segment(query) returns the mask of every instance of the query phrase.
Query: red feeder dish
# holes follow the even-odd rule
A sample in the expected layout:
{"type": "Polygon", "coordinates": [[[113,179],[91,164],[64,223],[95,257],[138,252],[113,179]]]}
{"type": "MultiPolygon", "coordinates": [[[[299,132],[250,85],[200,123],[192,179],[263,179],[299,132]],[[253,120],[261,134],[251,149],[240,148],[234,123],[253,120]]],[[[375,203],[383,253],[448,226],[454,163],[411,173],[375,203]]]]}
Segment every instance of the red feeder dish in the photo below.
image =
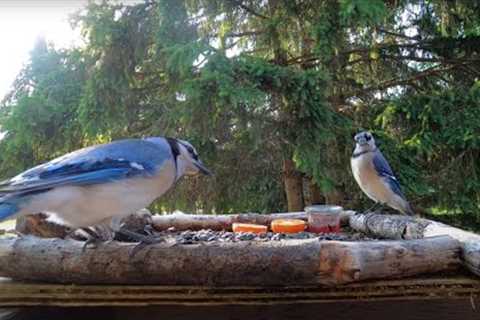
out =
{"type": "Polygon", "coordinates": [[[314,206],[310,206],[304,209],[308,215],[308,231],[314,233],[340,233],[340,212],[344,209],[340,206],[318,205],[314,206]]]}

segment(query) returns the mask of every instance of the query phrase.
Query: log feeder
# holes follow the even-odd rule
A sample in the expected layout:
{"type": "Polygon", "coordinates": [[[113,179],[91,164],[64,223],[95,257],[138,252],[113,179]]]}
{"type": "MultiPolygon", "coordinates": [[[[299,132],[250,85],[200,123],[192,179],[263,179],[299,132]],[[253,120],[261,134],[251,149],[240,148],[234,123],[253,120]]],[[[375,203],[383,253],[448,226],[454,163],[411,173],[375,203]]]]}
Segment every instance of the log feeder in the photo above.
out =
{"type": "MultiPolygon", "coordinates": [[[[212,242],[197,244],[179,244],[161,243],[148,246],[132,255],[132,251],[136,244],[115,241],[99,245],[96,249],[83,249],[84,242],[73,239],[42,239],[29,236],[0,240],[0,275],[14,279],[66,283],[91,284],[139,284],[228,286],[243,285],[255,286],[286,285],[339,285],[366,280],[399,278],[458,269],[464,264],[475,274],[480,275],[480,236],[430,220],[402,216],[378,214],[357,214],[352,211],[343,211],[341,215],[342,225],[348,225],[355,230],[391,240],[385,241],[321,241],[317,239],[270,241],[212,242]]],[[[173,227],[177,231],[202,229],[229,230],[234,222],[254,223],[268,225],[276,218],[289,218],[307,220],[308,216],[305,212],[296,212],[264,215],[253,213],[230,215],[193,215],[179,214],[142,217],[133,225],[140,230],[145,223],[151,223],[156,230],[162,231],[173,227]]],[[[37,216],[18,226],[27,230],[35,230],[34,234],[45,236],[64,235],[63,230],[42,222],[43,216],[37,216]]]]}
{"type": "MultiPolygon", "coordinates": [[[[271,214],[245,213],[240,214],[206,215],[177,214],[159,215],[154,215],[152,218],[152,225],[156,230],[161,231],[173,228],[178,231],[189,230],[199,230],[203,229],[220,230],[231,230],[231,225],[234,223],[251,223],[269,226],[274,219],[298,219],[306,221],[308,220],[308,213],[301,211],[303,212],[275,213],[271,214]]],[[[340,214],[340,218],[343,225],[347,225],[349,222],[349,217],[355,212],[351,211],[342,211],[340,214]]]]}
{"type": "Polygon", "coordinates": [[[448,236],[439,236],[421,240],[348,242],[338,241],[319,241],[315,239],[261,242],[212,243],[174,246],[163,243],[148,246],[132,256],[133,244],[114,241],[100,245],[96,248],[83,250],[83,242],[73,240],[51,239],[41,239],[29,236],[15,239],[0,241],[0,276],[8,277],[18,280],[27,280],[66,283],[89,284],[141,284],[225,286],[240,285],[336,285],[365,280],[405,277],[426,273],[458,269],[462,265],[459,256],[460,245],[458,241],[448,236]]]}
{"type": "Polygon", "coordinates": [[[461,257],[466,267],[476,275],[480,276],[480,236],[476,234],[469,232],[441,223],[430,220],[397,215],[389,215],[370,213],[368,214],[357,214],[350,215],[349,222],[350,226],[357,231],[374,234],[374,235],[390,239],[428,239],[432,237],[446,235],[458,240],[461,246],[461,257]]]}

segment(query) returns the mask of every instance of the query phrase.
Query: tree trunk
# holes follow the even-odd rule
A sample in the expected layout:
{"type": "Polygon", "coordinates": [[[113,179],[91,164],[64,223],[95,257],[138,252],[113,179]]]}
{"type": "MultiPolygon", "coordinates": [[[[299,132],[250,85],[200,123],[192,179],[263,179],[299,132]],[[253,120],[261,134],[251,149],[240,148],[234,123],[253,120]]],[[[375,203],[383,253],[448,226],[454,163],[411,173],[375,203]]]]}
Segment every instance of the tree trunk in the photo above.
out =
{"type": "Polygon", "coordinates": [[[287,199],[288,207],[288,211],[293,212],[299,211],[303,211],[304,207],[303,188],[303,179],[301,173],[296,170],[295,165],[293,161],[289,159],[284,160],[284,164],[283,168],[284,172],[284,179],[285,191],[287,199]]]}
{"type": "Polygon", "coordinates": [[[345,195],[342,189],[342,178],[344,175],[344,170],[343,166],[337,165],[345,160],[341,156],[342,153],[336,140],[332,140],[328,142],[326,151],[327,162],[329,166],[328,170],[328,174],[330,178],[333,182],[333,188],[329,192],[325,193],[326,204],[332,204],[339,205],[343,206],[345,202],[345,195]]]}
{"type": "MultiPolygon", "coordinates": [[[[303,184],[303,178],[300,172],[298,172],[292,159],[293,155],[292,147],[294,139],[292,136],[292,126],[295,120],[291,110],[288,110],[287,105],[284,99],[282,88],[274,87],[271,93],[272,110],[278,110],[281,126],[281,130],[285,133],[283,138],[291,143],[284,143],[282,149],[285,150],[283,165],[283,170],[284,188],[287,201],[288,211],[301,211],[304,209],[303,184]]],[[[286,51],[282,46],[280,34],[277,29],[272,28],[270,33],[270,44],[273,51],[274,64],[281,66],[286,66],[288,57],[286,51]]],[[[268,3],[270,18],[274,20],[278,15],[282,3],[277,0],[269,0],[268,3]]]]}
{"type": "Polygon", "coordinates": [[[27,280],[63,283],[92,284],[140,284],[226,286],[233,285],[251,286],[288,285],[334,285],[373,279],[387,279],[455,269],[462,265],[459,256],[459,242],[448,236],[434,237],[420,240],[398,241],[373,241],[353,242],[306,240],[294,240],[261,242],[249,241],[229,243],[222,242],[188,245],[173,245],[162,243],[148,246],[132,254],[135,244],[112,242],[101,244],[95,249],[83,249],[83,243],[73,240],[43,239],[27,236],[19,239],[0,239],[0,275],[18,280],[27,280]]]}
{"type": "Polygon", "coordinates": [[[309,195],[310,195],[309,199],[310,205],[321,204],[325,203],[325,200],[319,188],[312,178],[309,181],[309,195]]]}

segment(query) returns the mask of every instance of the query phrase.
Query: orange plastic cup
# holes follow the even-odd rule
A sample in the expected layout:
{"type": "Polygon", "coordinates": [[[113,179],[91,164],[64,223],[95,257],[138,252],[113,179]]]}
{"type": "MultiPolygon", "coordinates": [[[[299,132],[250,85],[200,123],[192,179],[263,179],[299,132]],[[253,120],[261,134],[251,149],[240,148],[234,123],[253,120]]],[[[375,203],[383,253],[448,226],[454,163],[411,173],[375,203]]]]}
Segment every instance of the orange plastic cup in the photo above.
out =
{"type": "Polygon", "coordinates": [[[250,232],[259,234],[266,233],[268,229],[267,226],[254,224],[240,223],[233,223],[232,225],[232,229],[234,233],[243,232],[250,232]]]}
{"type": "Polygon", "coordinates": [[[271,229],[273,232],[280,233],[297,233],[302,232],[305,230],[306,226],[306,222],[302,220],[298,219],[276,219],[271,222],[271,229]]]}

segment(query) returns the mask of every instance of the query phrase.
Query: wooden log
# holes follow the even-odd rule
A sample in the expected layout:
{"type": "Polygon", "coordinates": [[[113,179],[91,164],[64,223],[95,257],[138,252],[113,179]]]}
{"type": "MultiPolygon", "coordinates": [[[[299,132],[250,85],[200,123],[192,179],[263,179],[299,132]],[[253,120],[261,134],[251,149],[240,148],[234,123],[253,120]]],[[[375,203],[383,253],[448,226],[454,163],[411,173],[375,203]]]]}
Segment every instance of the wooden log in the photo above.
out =
{"type": "MultiPolygon", "coordinates": [[[[275,219],[296,219],[307,220],[309,215],[305,212],[277,213],[271,214],[245,213],[240,214],[206,215],[182,214],[155,215],[153,217],[148,210],[142,209],[136,213],[126,217],[122,222],[125,229],[136,232],[141,232],[146,226],[151,224],[156,230],[161,231],[173,228],[178,231],[207,229],[216,230],[231,230],[231,226],[233,222],[254,223],[264,225],[270,225],[271,221],[275,219]]],[[[30,215],[17,219],[16,231],[22,234],[28,235],[32,235],[45,238],[64,238],[68,235],[77,240],[82,239],[71,232],[71,229],[66,226],[47,220],[48,216],[42,213],[30,215]]],[[[342,211],[340,217],[343,225],[348,225],[349,216],[355,211],[342,211]]]]}
{"type": "MultiPolygon", "coordinates": [[[[136,232],[141,232],[150,223],[157,231],[163,231],[173,227],[177,231],[206,229],[219,230],[231,230],[231,226],[233,222],[255,223],[265,225],[269,225],[272,220],[279,218],[285,218],[307,220],[308,216],[305,212],[300,212],[269,214],[247,213],[228,215],[205,215],[183,214],[153,215],[143,209],[125,218],[122,223],[126,229],[136,232]]],[[[47,220],[48,215],[42,213],[30,215],[17,219],[16,231],[22,234],[35,236],[45,238],[63,238],[71,234],[71,230],[66,226],[47,220]]],[[[73,237],[78,240],[79,238],[73,237]]]]}
{"type": "Polygon", "coordinates": [[[457,240],[461,243],[462,251],[462,258],[467,268],[476,275],[480,276],[480,236],[474,233],[465,231],[439,222],[430,221],[423,230],[423,237],[431,237],[441,235],[448,235],[453,238],[457,240]]]}
{"type": "Polygon", "coordinates": [[[387,279],[412,276],[423,273],[432,273],[444,270],[453,270],[458,267],[460,250],[458,242],[447,236],[430,238],[426,240],[390,241],[329,242],[325,242],[322,248],[320,266],[321,274],[334,274],[334,283],[347,283],[373,279],[387,279]]]}
{"type": "Polygon", "coordinates": [[[298,219],[307,220],[307,214],[304,212],[292,212],[290,213],[262,214],[254,213],[229,214],[211,215],[200,215],[179,213],[163,215],[156,215],[152,217],[152,225],[156,230],[161,231],[173,228],[178,231],[187,230],[199,230],[203,229],[220,230],[231,230],[232,223],[251,223],[265,225],[269,225],[272,220],[280,218],[293,219],[298,219]]]}
{"type": "Polygon", "coordinates": [[[16,223],[15,229],[18,233],[25,234],[33,235],[38,237],[47,238],[64,238],[72,232],[72,230],[66,226],[47,220],[48,219],[48,215],[44,213],[40,213],[36,214],[28,215],[17,218],[16,223]]]}
{"type": "MultiPolygon", "coordinates": [[[[287,213],[260,214],[256,213],[227,214],[215,215],[206,215],[180,214],[156,215],[152,216],[152,224],[155,229],[159,231],[167,230],[169,227],[179,231],[186,230],[199,230],[203,229],[220,230],[231,230],[232,223],[251,223],[263,225],[270,225],[271,222],[276,219],[300,219],[306,221],[308,220],[308,214],[305,212],[291,212],[287,213]]],[[[355,213],[352,211],[341,211],[340,217],[343,224],[348,224],[349,216],[355,213]]]]}
{"type": "Polygon", "coordinates": [[[457,240],[461,243],[462,253],[462,258],[467,268],[475,274],[480,276],[480,235],[462,230],[445,224],[430,220],[397,215],[386,215],[370,213],[368,214],[359,214],[351,215],[349,221],[350,226],[357,231],[374,234],[374,235],[391,239],[419,239],[443,235],[447,235],[457,240]]]}
{"type": "Polygon", "coordinates": [[[21,238],[0,240],[0,275],[14,279],[66,283],[91,284],[142,284],[227,286],[232,285],[288,285],[313,284],[334,285],[372,279],[395,278],[455,269],[461,265],[459,258],[459,242],[447,236],[435,237],[423,240],[396,241],[343,242],[337,241],[297,240],[262,242],[212,243],[188,245],[171,245],[163,243],[148,246],[132,257],[131,252],[135,244],[112,242],[103,244],[95,249],[82,250],[84,243],[72,240],[42,239],[28,236],[21,238]]]}
{"type": "Polygon", "coordinates": [[[371,234],[388,239],[419,239],[423,238],[423,230],[430,222],[423,219],[417,219],[413,217],[402,215],[395,215],[383,214],[369,213],[367,214],[354,214],[349,217],[349,223],[350,227],[357,231],[369,234],[371,234]]]}
{"type": "MultiPolygon", "coordinates": [[[[25,235],[31,235],[43,238],[70,238],[76,240],[85,240],[89,235],[80,230],[73,230],[67,226],[48,220],[49,216],[44,213],[38,213],[17,218],[15,229],[18,233],[25,235]]],[[[151,225],[152,216],[149,210],[145,209],[141,209],[135,213],[127,216],[120,222],[123,228],[134,232],[141,233],[147,225],[151,225]]],[[[104,238],[111,238],[112,231],[107,224],[90,227],[96,232],[103,235],[104,238]]],[[[118,233],[115,239],[122,241],[129,240],[124,236],[118,233]]]]}

